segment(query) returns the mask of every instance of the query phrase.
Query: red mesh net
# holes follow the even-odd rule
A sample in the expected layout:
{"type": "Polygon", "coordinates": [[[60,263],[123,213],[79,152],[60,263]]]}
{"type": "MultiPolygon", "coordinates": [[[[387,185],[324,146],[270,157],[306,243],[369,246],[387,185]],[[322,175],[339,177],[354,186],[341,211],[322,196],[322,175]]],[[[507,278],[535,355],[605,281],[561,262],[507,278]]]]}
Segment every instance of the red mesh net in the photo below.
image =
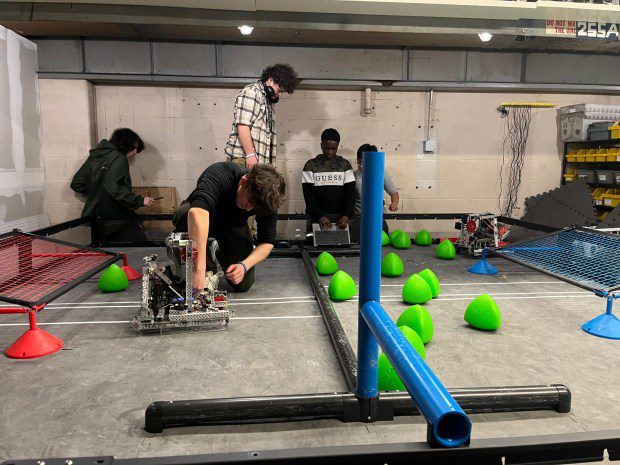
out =
{"type": "Polygon", "coordinates": [[[76,283],[96,273],[107,262],[115,261],[116,255],[104,252],[99,252],[84,248],[78,245],[58,243],[46,238],[34,236],[22,233],[11,233],[0,238],[0,300],[20,301],[27,305],[35,305],[45,302],[58,296],[58,291],[64,288],[70,289],[72,283],[76,283]]]}

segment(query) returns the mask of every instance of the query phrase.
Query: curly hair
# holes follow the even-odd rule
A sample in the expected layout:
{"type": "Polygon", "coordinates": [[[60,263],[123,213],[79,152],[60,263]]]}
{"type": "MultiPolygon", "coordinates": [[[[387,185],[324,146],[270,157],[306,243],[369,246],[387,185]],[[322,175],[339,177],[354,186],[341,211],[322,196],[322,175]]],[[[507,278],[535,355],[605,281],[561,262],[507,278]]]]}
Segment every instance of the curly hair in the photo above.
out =
{"type": "Polygon", "coordinates": [[[261,76],[261,82],[265,83],[270,78],[285,92],[292,94],[298,85],[300,81],[297,74],[289,64],[275,64],[264,69],[261,76]]]}
{"type": "Polygon", "coordinates": [[[257,164],[250,170],[246,176],[247,181],[245,187],[248,188],[251,194],[251,202],[256,212],[261,213],[276,213],[284,201],[286,185],[284,178],[271,164],[257,164]]]}
{"type": "Polygon", "coordinates": [[[110,143],[120,152],[126,155],[133,150],[136,149],[138,154],[139,153],[144,150],[144,143],[138,134],[128,128],[117,128],[113,133],[109,140],[110,143]]]}

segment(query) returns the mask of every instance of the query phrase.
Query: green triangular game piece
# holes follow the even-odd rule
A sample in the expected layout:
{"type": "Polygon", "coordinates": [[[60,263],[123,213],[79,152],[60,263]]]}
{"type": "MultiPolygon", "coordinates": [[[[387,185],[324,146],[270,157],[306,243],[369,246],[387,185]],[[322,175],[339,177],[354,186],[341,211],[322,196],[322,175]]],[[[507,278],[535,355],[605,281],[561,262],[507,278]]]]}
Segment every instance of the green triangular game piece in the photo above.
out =
{"type": "Polygon", "coordinates": [[[427,268],[419,272],[418,275],[426,281],[429,286],[431,290],[432,296],[434,298],[438,296],[440,292],[440,284],[437,277],[433,271],[427,268]]]}
{"type": "MultiPolygon", "coordinates": [[[[378,360],[378,389],[383,391],[406,390],[396,371],[385,354],[386,353],[380,353],[378,360]]],[[[425,359],[426,355],[424,345],[422,341],[416,332],[405,326],[400,326],[399,328],[413,347],[421,358],[425,359]]]]}
{"type": "Polygon", "coordinates": [[[403,231],[401,231],[392,238],[391,242],[393,247],[399,249],[409,249],[411,245],[411,240],[408,234],[403,231]]]}
{"type": "Polygon", "coordinates": [[[399,317],[396,323],[399,327],[405,326],[411,329],[417,333],[424,344],[430,342],[434,333],[434,327],[432,318],[427,310],[423,307],[419,305],[413,305],[403,312],[399,317]]]}
{"type": "Polygon", "coordinates": [[[357,290],[354,281],[350,275],[343,271],[337,271],[332,277],[329,284],[328,292],[331,299],[339,301],[348,300],[356,294],[357,290]]]}
{"type": "Polygon", "coordinates": [[[399,229],[396,229],[390,233],[389,237],[390,241],[390,243],[392,242],[395,236],[401,232],[403,231],[399,229]]]}
{"type": "Polygon", "coordinates": [[[424,359],[426,358],[426,353],[424,343],[421,338],[416,331],[408,327],[409,326],[399,326],[399,328],[403,333],[407,339],[421,358],[424,359]]]}
{"type": "Polygon", "coordinates": [[[405,391],[406,389],[395,370],[389,361],[385,353],[381,353],[378,358],[378,389],[381,391],[405,391]]]}
{"type": "Polygon", "coordinates": [[[436,247],[435,252],[437,257],[441,259],[445,259],[447,260],[454,259],[456,252],[455,248],[453,244],[449,239],[445,239],[436,247]]]}
{"type": "Polygon", "coordinates": [[[112,264],[104,271],[99,279],[98,284],[99,289],[105,292],[118,292],[127,289],[128,285],[128,280],[124,271],[116,264],[112,264]]]}
{"type": "Polygon", "coordinates": [[[381,270],[382,275],[390,277],[394,277],[402,275],[404,271],[404,266],[402,261],[398,255],[394,253],[389,253],[382,259],[381,270]]]}
{"type": "Polygon", "coordinates": [[[315,268],[318,274],[323,275],[329,275],[335,273],[339,269],[336,259],[332,255],[327,252],[322,252],[319,256],[315,264],[315,268]]]}
{"type": "Polygon", "coordinates": [[[422,304],[432,299],[432,293],[430,288],[426,281],[418,275],[414,274],[408,278],[403,288],[402,294],[403,302],[411,304],[422,304]]]}
{"type": "Polygon", "coordinates": [[[425,229],[423,229],[416,235],[415,240],[415,244],[419,246],[430,246],[432,242],[432,238],[430,233],[425,229]]]}
{"type": "Polygon", "coordinates": [[[390,244],[390,238],[385,231],[382,231],[382,246],[386,246],[390,244]]]}
{"type": "Polygon", "coordinates": [[[467,308],[463,319],[472,326],[478,329],[493,331],[498,329],[502,323],[500,311],[496,303],[489,294],[482,294],[472,301],[467,308]]]}

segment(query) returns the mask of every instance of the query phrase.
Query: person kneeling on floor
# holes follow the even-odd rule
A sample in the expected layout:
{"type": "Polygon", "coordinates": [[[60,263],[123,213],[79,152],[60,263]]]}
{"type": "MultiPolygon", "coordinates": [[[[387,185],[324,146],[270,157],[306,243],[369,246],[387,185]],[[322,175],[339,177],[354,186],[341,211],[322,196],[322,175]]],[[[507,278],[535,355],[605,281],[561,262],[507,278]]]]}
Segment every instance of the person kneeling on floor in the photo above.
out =
{"type": "Polygon", "coordinates": [[[195,290],[217,287],[218,273],[217,268],[220,264],[225,278],[235,292],[247,292],[254,283],[254,267],[269,256],[275,242],[276,235],[277,211],[284,201],[286,184],[283,177],[272,165],[266,164],[256,165],[250,170],[234,163],[220,162],[209,166],[199,178],[195,189],[181,205],[173,221],[177,231],[187,231],[194,244],[197,255],[193,272],[193,286],[195,290]],[[257,229],[257,245],[254,247],[246,219],[252,215],[256,215],[257,229]],[[216,239],[209,246],[207,251],[208,238],[216,239]]]}

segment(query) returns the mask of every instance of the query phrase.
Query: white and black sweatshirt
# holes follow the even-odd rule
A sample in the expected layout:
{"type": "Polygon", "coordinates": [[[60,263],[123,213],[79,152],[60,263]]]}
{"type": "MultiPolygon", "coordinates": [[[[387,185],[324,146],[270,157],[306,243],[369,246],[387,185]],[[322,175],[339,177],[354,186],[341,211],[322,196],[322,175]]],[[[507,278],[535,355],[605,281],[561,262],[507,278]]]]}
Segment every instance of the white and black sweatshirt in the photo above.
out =
{"type": "Polygon", "coordinates": [[[303,169],[302,186],[306,207],[306,213],[310,215],[312,222],[317,222],[322,216],[333,215],[352,217],[354,213],[355,197],[355,177],[350,162],[344,158],[337,155],[330,159],[321,154],[306,162],[303,169]]]}

